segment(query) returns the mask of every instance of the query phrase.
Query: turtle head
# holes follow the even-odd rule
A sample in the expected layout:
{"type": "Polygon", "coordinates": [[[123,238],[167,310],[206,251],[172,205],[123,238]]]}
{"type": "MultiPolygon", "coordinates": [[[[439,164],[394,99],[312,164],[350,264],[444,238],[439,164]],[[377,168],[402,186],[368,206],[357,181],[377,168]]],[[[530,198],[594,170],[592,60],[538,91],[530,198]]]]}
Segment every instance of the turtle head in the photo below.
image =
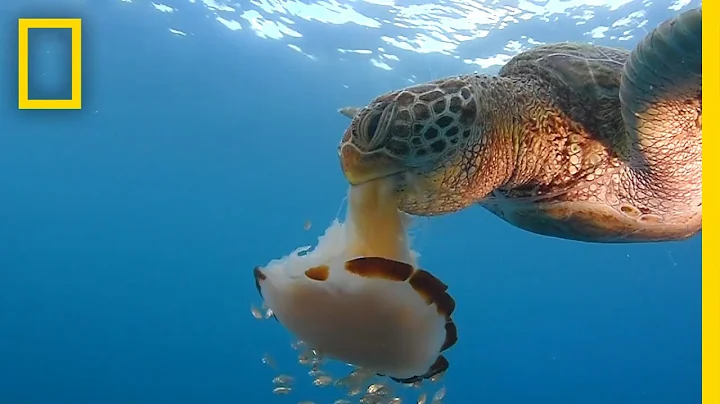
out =
{"type": "Polygon", "coordinates": [[[455,77],[405,88],[378,97],[364,108],[347,107],[339,111],[352,119],[339,146],[339,156],[345,177],[353,186],[377,179],[391,177],[397,181],[401,209],[409,213],[422,214],[435,214],[458,210],[473,202],[461,201],[464,191],[461,178],[468,167],[462,163],[463,151],[473,138],[477,138],[477,104],[467,80],[455,77]]]}

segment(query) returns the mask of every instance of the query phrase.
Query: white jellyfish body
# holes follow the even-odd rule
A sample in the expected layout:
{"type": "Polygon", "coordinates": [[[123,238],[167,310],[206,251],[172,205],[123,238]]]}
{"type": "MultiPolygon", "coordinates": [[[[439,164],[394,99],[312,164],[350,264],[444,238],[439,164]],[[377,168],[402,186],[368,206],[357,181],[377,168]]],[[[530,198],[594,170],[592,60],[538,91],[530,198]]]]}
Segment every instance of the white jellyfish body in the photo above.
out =
{"type": "Polygon", "coordinates": [[[379,182],[352,188],[346,223],[335,220],[319,239],[316,248],[301,248],[254,271],[256,284],[261,295],[280,323],[297,337],[327,357],[343,361],[407,383],[431,377],[446,370],[449,364],[441,353],[457,341],[456,327],[451,318],[456,303],[447,293],[447,286],[428,272],[416,268],[416,254],[410,249],[406,233],[406,219],[389,201],[387,185],[379,182]]]}

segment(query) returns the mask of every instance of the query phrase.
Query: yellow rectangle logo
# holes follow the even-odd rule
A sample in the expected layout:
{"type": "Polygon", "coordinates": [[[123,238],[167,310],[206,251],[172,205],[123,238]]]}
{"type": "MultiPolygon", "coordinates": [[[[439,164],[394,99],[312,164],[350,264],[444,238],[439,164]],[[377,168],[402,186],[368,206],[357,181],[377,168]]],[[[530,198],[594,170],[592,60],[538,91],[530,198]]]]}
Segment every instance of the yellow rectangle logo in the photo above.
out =
{"type": "Polygon", "coordinates": [[[23,18],[18,20],[18,109],[81,109],[81,76],[82,72],[81,57],[82,49],[81,33],[82,28],[81,19],[77,18],[71,19],[46,19],[42,18],[34,19],[23,18]],[[50,99],[28,99],[29,76],[28,61],[29,57],[28,38],[30,29],[71,29],[71,56],[72,60],[71,69],[71,99],[54,100],[50,99]]]}

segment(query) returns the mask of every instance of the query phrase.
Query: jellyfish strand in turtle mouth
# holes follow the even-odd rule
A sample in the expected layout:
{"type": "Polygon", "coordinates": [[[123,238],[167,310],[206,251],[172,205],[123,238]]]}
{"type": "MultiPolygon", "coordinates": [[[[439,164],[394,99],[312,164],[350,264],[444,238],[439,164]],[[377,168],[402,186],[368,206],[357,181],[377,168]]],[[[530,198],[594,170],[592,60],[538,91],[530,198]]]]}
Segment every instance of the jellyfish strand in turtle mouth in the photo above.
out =
{"type": "Polygon", "coordinates": [[[341,145],[339,152],[339,157],[341,168],[346,179],[351,185],[360,185],[375,180],[380,180],[408,170],[408,167],[404,165],[402,161],[381,152],[364,153],[355,145],[349,142],[341,145]]]}

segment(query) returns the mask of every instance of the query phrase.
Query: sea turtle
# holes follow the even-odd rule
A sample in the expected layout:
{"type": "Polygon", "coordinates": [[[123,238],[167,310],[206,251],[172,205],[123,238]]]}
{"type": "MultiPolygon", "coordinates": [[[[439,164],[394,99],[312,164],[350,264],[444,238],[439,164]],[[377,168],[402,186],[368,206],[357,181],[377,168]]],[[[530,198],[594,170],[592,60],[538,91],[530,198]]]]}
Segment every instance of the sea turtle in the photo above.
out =
{"type": "Polygon", "coordinates": [[[683,13],[659,25],[642,40],[633,51],[580,43],[556,43],[536,47],[512,57],[496,76],[473,74],[446,78],[397,90],[377,97],[364,108],[347,107],[339,111],[353,119],[338,147],[345,178],[353,185],[388,176],[396,179],[399,208],[410,214],[426,216],[455,212],[477,203],[514,226],[539,234],[588,242],[620,243],[682,240],[701,232],[702,225],[702,190],[701,7],[683,13]]]}

